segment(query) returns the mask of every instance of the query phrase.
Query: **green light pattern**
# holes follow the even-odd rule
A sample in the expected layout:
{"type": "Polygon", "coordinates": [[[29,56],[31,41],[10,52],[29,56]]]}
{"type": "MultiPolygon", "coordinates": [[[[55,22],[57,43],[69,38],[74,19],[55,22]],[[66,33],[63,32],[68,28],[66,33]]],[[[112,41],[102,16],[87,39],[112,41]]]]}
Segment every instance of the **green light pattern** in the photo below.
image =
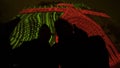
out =
{"type": "MultiPolygon", "coordinates": [[[[50,39],[49,42],[51,46],[55,43],[55,33],[54,22],[64,13],[52,12],[40,12],[42,13],[37,13],[23,14],[18,15],[18,18],[19,16],[21,20],[15,28],[12,33],[10,37],[10,43],[13,49],[20,46],[24,41],[30,41],[34,39],[37,39],[38,37],[39,30],[40,28],[43,24],[47,24],[50,29],[52,34],[50,39]]],[[[53,7],[53,5],[48,5],[50,6],[39,6],[39,8],[44,7],[44,8],[49,7],[53,7]]],[[[76,4],[75,7],[79,7],[79,8],[83,6],[84,5],[80,5],[76,4]]]]}
{"type": "Polygon", "coordinates": [[[15,28],[12,33],[12,34],[10,38],[10,42],[12,43],[10,43],[13,47],[13,49],[20,46],[24,41],[30,41],[34,39],[37,39],[38,37],[39,30],[42,24],[47,24],[50,29],[52,34],[49,42],[52,46],[55,42],[55,35],[54,22],[59,16],[56,15],[60,15],[63,13],[50,12],[46,12],[48,13],[35,13],[27,14],[23,14],[20,16],[21,20],[15,28]]]}

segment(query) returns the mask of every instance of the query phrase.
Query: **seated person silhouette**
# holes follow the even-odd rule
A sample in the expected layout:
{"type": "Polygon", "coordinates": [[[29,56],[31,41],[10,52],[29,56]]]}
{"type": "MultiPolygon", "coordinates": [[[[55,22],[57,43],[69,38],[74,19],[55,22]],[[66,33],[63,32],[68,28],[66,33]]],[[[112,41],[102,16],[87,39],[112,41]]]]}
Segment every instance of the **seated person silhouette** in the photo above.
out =
{"type": "Polygon", "coordinates": [[[25,42],[20,47],[15,49],[15,51],[14,51],[16,56],[15,57],[17,56],[18,57],[14,60],[18,60],[14,62],[18,63],[17,62],[19,63],[20,61],[20,64],[18,66],[22,68],[26,68],[30,67],[35,68],[57,68],[53,63],[52,58],[54,57],[50,54],[52,54],[52,50],[50,49],[52,49],[49,44],[49,40],[51,36],[51,33],[49,27],[45,24],[44,24],[40,27],[39,34],[39,38],[31,41],[25,42]],[[19,60],[17,59],[22,58],[19,60]]]}
{"type": "Polygon", "coordinates": [[[55,26],[57,34],[59,38],[57,39],[60,41],[53,46],[56,48],[56,52],[58,52],[56,54],[58,58],[58,62],[56,63],[60,64],[61,68],[70,68],[68,67],[75,68],[109,68],[109,58],[107,50],[105,46],[105,43],[103,39],[99,36],[94,36],[88,37],[87,33],[84,31],[76,27],[76,25],[72,25],[67,22],[67,21],[63,19],[59,19],[55,22],[55,26]]]}

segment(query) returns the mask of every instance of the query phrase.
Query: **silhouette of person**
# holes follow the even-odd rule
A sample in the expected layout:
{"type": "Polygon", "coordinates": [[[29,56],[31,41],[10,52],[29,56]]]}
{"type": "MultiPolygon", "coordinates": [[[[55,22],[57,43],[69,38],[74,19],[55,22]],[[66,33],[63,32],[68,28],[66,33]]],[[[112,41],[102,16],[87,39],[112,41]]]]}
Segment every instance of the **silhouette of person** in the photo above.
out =
{"type": "Polygon", "coordinates": [[[109,54],[105,45],[105,43],[103,39],[102,40],[101,36],[91,36],[91,38],[90,36],[87,44],[87,48],[86,48],[89,54],[89,58],[88,61],[91,61],[89,64],[90,67],[95,68],[110,68],[109,65],[109,54]]]}
{"type": "Polygon", "coordinates": [[[56,47],[56,51],[54,51],[59,53],[56,53],[57,57],[59,57],[59,58],[57,63],[61,65],[62,68],[70,68],[67,66],[71,65],[72,61],[71,63],[72,57],[71,58],[72,54],[73,48],[72,48],[74,44],[72,43],[74,42],[73,39],[73,26],[66,21],[66,20],[63,19],[59,19],[55,22],[55,26],[56,32],[59,38],[58,37],[59,42],[54,45],[55,49],[56,47]]]}
{"type": "Polygon", "coordinates": [[[3,23],[0,24],[0,53],[1,57],[0,61],[1,59],[0,64],[1,62],[0,68],[5,67],[3,68],[8,68],[11,60],[10,59],[11,56],[10,56],[12,49],[12,47],[10,45],[10,39],[9,38],[13,30],[20,20],[19,16],[18,18],[17,16],[16,18],[7,22],[3,23]]]}
{"type": "Polygon", "coordinates": [[[61,65],[61,68],[70,68],[68,67],[77,68],[82,68],[80,67],[89,68],[109,68],[109,59],[107,49],[106,49],[104,40],[99,36],[94,36],[88,37],[87,33],[84,31],[76,27],[76,25],[72,25],[67,22],[67,21],[63,19],[59,19],[55,22],[55,26],[57,34],[59,38],[59,42],[54,45],[54,48],[56,48],[56,52],[58,52],[56,54],[58,58],[59,58],[57,63],[61,65]]]}
{"type": "MultiPolygon", "coordinates": [[[[88,37],[88,36],[86,32],[76,27],[76,25],[72,25],[74,26],[74,35],[75,43],[79,44],[77,46],[75,46],[81,50],[77,51],[83,55],[79,56],[81,55],[76,55],[79,57],[84,59],[80,59],[79,61],[83,62],[81,64],[86,68],[109,68],[109,57],[107,49],[105,45],[105,43],[101,36],[96,35],[98,36],[94,36],[88,37]]],[[[76,50],[78,50],[77,48],[76,50]]]]}
{"type": "Polygon", "coordinates": [[[16,61],[16,63],[19,62],[17,63],[21,62],[20,65],[17,66],[21,67],[25,68],[24,67],[26,68],[31,67],[36,68],[40,67],[38,68],[58,68],[53,64],[54,60],[53,62],[53,56],[51,55],[52,53],[52,48],[50,47],[49,40],[51,36],[51,33],[49,27],[45,24],[43,24],[40,29],[39,32],[39,38],[31,41],[26,42],[22,43],[24,44],[22,45],[18,48],[16,48],[14,52],[16,52],[14,53],[18,55],[16,56],[22,58],[22,61],[21,59],[16,61]]]}

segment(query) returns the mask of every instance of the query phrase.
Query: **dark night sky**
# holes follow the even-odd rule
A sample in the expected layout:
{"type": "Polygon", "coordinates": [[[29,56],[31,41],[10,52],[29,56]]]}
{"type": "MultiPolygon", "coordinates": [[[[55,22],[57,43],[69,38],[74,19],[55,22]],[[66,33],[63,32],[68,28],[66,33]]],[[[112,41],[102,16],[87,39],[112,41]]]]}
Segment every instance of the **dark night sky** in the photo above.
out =
{"type": "MultiPolygon", "coordinates": [[[[1,7],[0,12],[0,20],[1,22],[6,21],[18,14],[18,12],[24,8],[25,7],[32,6],[30,5],[35,5],[40,2],[43,1],[48,1],[46,0],[1,0],[0,5],[0,9],[1,7]]],[[[82,2],[88,5],[88,6],[102,10],[103,10],[109,14],[113,19],[114,21],[119,22],[120,22],[119,16],[120,18],[120,12],[119,14],[120,10],[120,7],[119,9],[120,3],[120,1],[118,0],[72,0],[74,1],[70,0],[64,0],[67,2],[78,2],[76,3],[82,2]]],[[[50,0],[52,1],[54,0],[50,0]]]]}

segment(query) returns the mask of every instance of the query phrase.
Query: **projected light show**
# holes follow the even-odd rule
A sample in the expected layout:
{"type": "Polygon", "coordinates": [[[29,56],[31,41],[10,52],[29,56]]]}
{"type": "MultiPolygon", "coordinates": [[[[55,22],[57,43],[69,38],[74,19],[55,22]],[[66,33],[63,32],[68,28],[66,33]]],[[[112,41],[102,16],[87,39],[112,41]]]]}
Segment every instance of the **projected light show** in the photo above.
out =
{"type": "MultiPolygon", "coordinates": [[[[32,67],[51,68],[63,68],[72,67],[85,66],[89,68],[101,68],[99,67],[106,68],[116,68],[115,65],[117,65],[120,61],[120,54],[115,42],[111,37],[111,35],[109,35],[109,30],[107,27],[110,21],[106,22],[106,20],[112,20],[111,16],[104,12],[99,11],[95,10],[88,6],[82,3],[76,4],[69,3],[65,3],[61,2],[63,3],[51,4],[43,5],[39,4],[39,6],[35,6],[23,9],[11,20],[16,20],[16,18],[19,18],[19,21],[16,21],[14,27],[9,25],[8,26],[13,28],[9,34],[9,39],[10,53],[11,51],[10,56],[15,60],[12,64],[11,62],[10,68],[15,68],[19,67],[22,68],[32,67]],[[78,64],[76,59],[74,58],[76,58],[81,61],[82,62],[78,64]],[[36,63],[40,61],[40,62],[42,64],[36,63]],[[102,24],[98,22],[102,22],[103,26],[102,24]],[[52,64],[51,60],[52,61],[54,62],[52,64]],[[81,60],[80,58],[82,58],[84,58],[81,60]],[[64,23],[68,22],[67,23],[67,24],[64,23]],[[84,57],[85,55],[86,59],[84,57]],[[48,58],[45,57],[47,56],[48,58]],[[30,58],[32,59],[27,59],[30,58]],[[107,59],[102,59],[105,58],[107,59]]],[[[3,34],[1,33],[4,37],[4,32],[3,34]]],[[[11,24],[14,23],[13,21],[11,24]]]]}

